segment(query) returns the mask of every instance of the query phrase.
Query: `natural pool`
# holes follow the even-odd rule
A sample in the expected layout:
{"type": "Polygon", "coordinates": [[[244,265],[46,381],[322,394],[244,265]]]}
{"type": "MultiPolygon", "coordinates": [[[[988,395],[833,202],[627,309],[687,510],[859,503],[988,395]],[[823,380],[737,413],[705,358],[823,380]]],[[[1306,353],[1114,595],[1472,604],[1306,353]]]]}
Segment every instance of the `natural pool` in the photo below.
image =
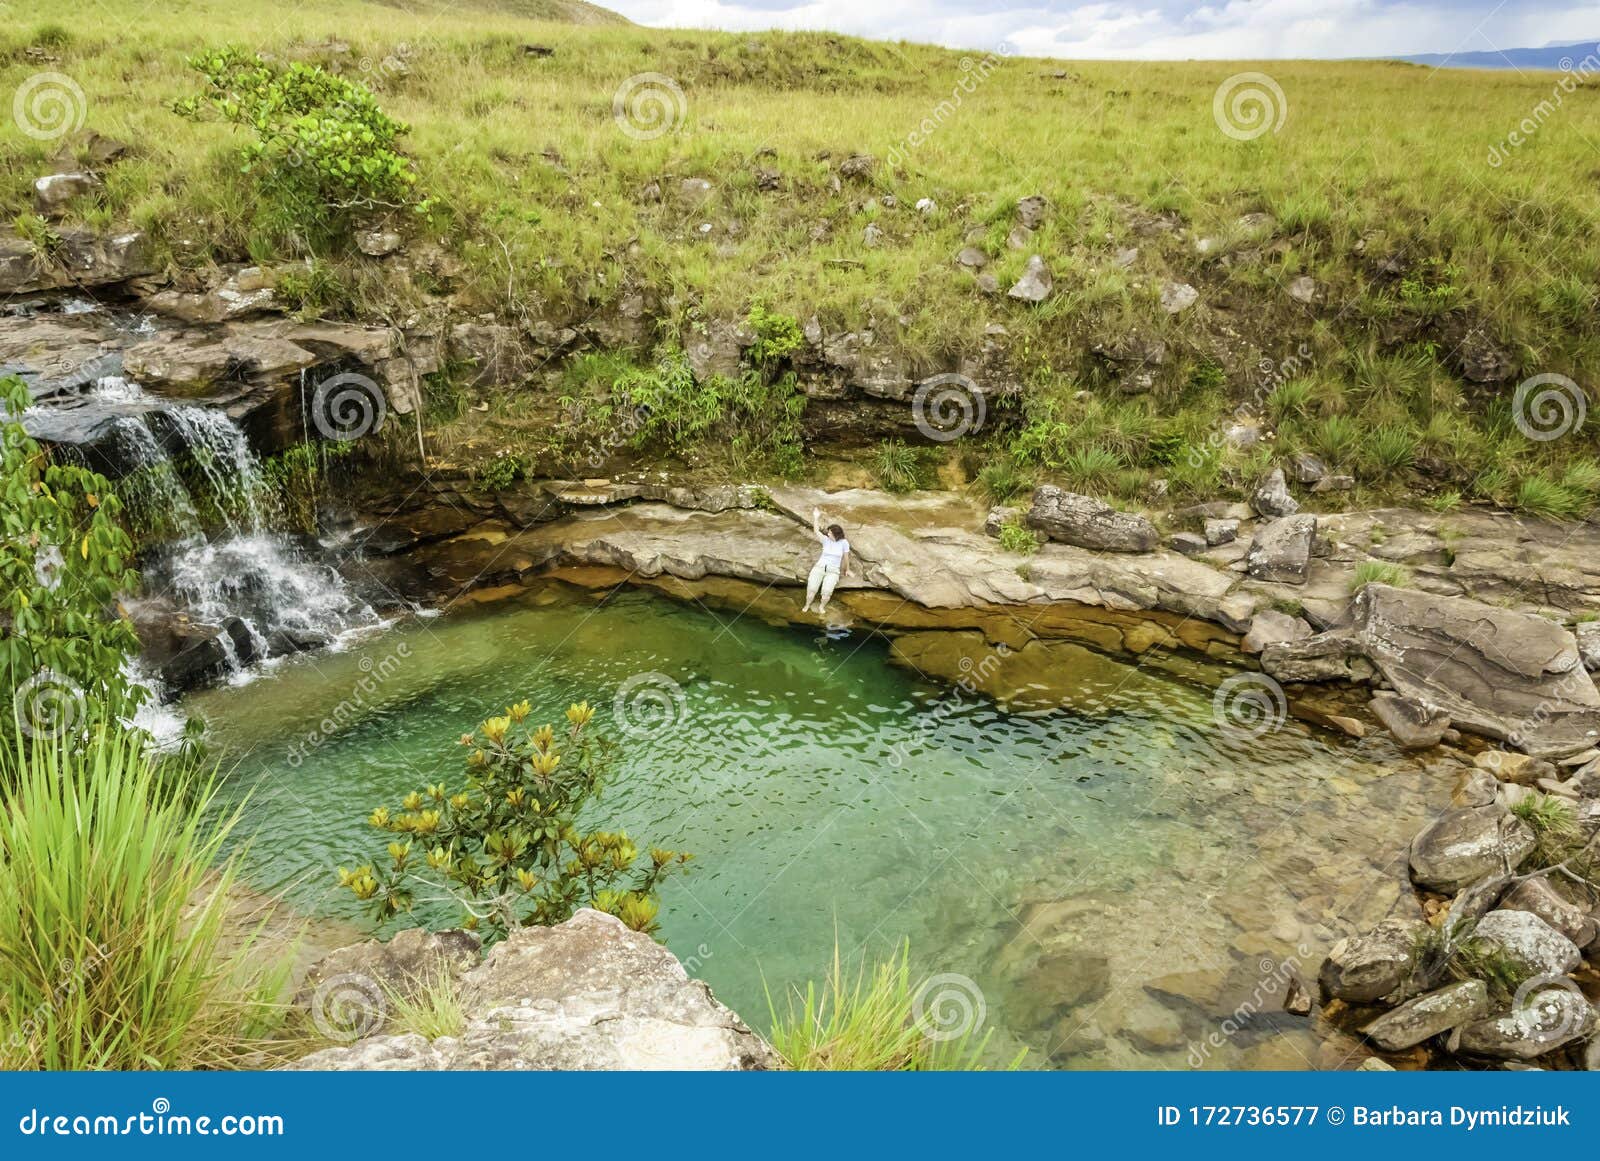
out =
{"type": "Polygon", "coordinates": [[[1311,979],[1329,942],[1384,912],[1406,837],[1449,796],[1448,782],[1382,742],[1346,743],[1290,722],[1259,735],[1218,722],[1211,691],[1060,643],[1037,643],[984,670],[985,695],[964,694],[897,663],[885,640],[860,632],[832,637],[625,589],[606,598],[551,581],[512,599],[403,623],[339,651],[292,658],[246,684],[193,695],[184,707],[207,718],[229,771],[229,793],[244,798],[252,879],[315,914],[355,918],[359,905],[336,885],[332,868],[374,859],[387,838],[364,824],[368,811],[434,781],[459,784],[463,752],[454,740],[508,701],[531,699],[535,720],[558,720],[569,701],[589,699],[623,753],[594,820],[696,855],[692,871],[664,888],[662,936],[691,970],[758,1028],[767,1022],[767,993],[822,974],[834,951],[883,953],[908,937],[918,972],[952,976],[1004,1045],[1027,1044],[1036,1067],[1307,1067],[1339,1064],[1339,1046],[1277,1011],[1293,965],[1311,979]],[[620,690],[636,735],[619,735],[615,715],[620,690]],[[330,732],[321,723],[342,702],[350,713],[330,732]]]}

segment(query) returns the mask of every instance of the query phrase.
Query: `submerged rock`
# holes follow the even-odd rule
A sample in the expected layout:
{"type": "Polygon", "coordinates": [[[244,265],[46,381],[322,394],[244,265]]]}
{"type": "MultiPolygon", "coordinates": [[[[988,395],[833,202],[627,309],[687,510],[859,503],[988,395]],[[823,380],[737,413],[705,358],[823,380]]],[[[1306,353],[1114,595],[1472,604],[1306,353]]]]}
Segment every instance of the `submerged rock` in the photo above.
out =
{"type": "Polygon", "coordinates": [[[1403,749],[1425,749],[1438,745],[1451,726],[1449,715],[1421,700],[1401,697],[1392,693],[1382,692],[1375,695],[1369,704],[1373,713],[1395,738],[1403,749]]]}

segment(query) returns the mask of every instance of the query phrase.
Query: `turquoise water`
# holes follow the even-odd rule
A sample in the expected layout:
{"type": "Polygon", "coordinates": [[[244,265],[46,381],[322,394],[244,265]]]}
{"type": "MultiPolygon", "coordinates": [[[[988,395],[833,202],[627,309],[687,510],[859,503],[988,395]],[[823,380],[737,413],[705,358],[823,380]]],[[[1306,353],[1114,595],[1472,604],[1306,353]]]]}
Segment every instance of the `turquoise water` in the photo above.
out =
{"type": "MultiPolygon", "coordinates": [[[[569,701],[588,699],[623,754],[592,821],[625,828],[637,841],[694,852],[692,871],[664,888],[662,936],[689,968],[758,1028],[767,1022],[766,994],[823,973],[837,940],[845,955],[883,951],[909,937],[917,970],[968,980],[1000,1042],[1030,1045],[1035,1065],[1181,1067],[1212,1017],[1181,1011],[1182,1037],[1120,1031],[1150,1018],[1148,980],[1191,967],[1246,976],[1262,957],[1316,954],[1439,793],[1422,769],[1385,750],[1355,750],[1292,724],[1259,739],[1218,728],[1209,692],[1065,646],[1032,646],[986,678],[990,696],[965,694],[896,664],[883,640],[858,633],[834,639],[626,590],[603,601],[553,583],[513,600],[401,624],[338,652],[294,658],[248,683],[190,697],[225,754],[229,793],[244,799],[250,878],[316,914],[355,918],[360,907],[334,883],[333,867],[374,860],[385,840],[363,822],[368,811],[436,780],[459,784],[463,752],[454,739],[507,702],[529,698],[536,719],[557,721],[569,701]]],[[[1272,1025],[1204,1053],[1205,1065],[1250,1064],[1265,1042],[1315,1055],[1310,1034],[1272,1025]]]]}

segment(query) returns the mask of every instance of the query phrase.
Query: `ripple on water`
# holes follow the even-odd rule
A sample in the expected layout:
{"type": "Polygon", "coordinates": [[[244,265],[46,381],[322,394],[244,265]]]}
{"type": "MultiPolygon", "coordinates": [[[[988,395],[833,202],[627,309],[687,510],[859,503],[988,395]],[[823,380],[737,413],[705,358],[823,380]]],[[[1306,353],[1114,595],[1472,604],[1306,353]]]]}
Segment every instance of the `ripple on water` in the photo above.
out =
{"type": "MultiPolygon", "coordinates": [[[[842,642],[706,613],[637,591],[602,603],[549,588],[524,599],[402,625],[338,653],[293,658],[246,689],[215,689],[188,699],[229,753],[229,787],[243,802],[253,880],[321,913],[352,919],[359,912],[332,884],[332,867],[370,858],[383,845],[362,821],[370,810],[426,783],[460,776],[455,738],[491,710],[524,696],[552,719],[572,700],[588,699],[613,735],[622,717],[635,731],[593,818],[649,842],[695,852],[694,871],[663,890],[663,937],[746,1018],[764,1024],[767,995],[822,972],[835,944],[879,953],[908,937],[919,969],[963,976],[980,987],[998,1042],[1028,1044],[1034,1064],[1073,1067],[1269,1067],[1320,1055],[1304,1025],[1276,1015],[1286,960],[1313,976],[1321,951],[1379,905],[1390,859],[1449,789],[1383,744],[1344,745],[1292,724],[1259,738],[1217,728],[1208,692],[1059,643],[1018,651],[971,696],[919,675],[915,650],[859,635],[842,642]],[[1254,997],[1259,1013],[1230,1022],[1239,1002],[1254,997]]],[[[438,909],[423,917],[438,924],[458,918],[438,909]]]]}

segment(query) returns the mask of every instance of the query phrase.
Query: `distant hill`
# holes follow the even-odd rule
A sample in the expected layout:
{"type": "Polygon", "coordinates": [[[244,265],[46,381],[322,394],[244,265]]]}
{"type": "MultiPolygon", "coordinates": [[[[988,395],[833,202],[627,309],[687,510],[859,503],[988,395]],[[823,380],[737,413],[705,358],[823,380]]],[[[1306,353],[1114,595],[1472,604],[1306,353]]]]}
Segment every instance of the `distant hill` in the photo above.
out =
{"type": "Polygon", "coordinates": [[[1445,54],[1420,54],[1400,57],[1396,59],[1438,68],[1544,70],[1555,70],[1574,67],[1592,52],[1600,62],[1600,38],[1537,48],[1518,48],[1495,51],[1480,51],[1445,54]]]}

